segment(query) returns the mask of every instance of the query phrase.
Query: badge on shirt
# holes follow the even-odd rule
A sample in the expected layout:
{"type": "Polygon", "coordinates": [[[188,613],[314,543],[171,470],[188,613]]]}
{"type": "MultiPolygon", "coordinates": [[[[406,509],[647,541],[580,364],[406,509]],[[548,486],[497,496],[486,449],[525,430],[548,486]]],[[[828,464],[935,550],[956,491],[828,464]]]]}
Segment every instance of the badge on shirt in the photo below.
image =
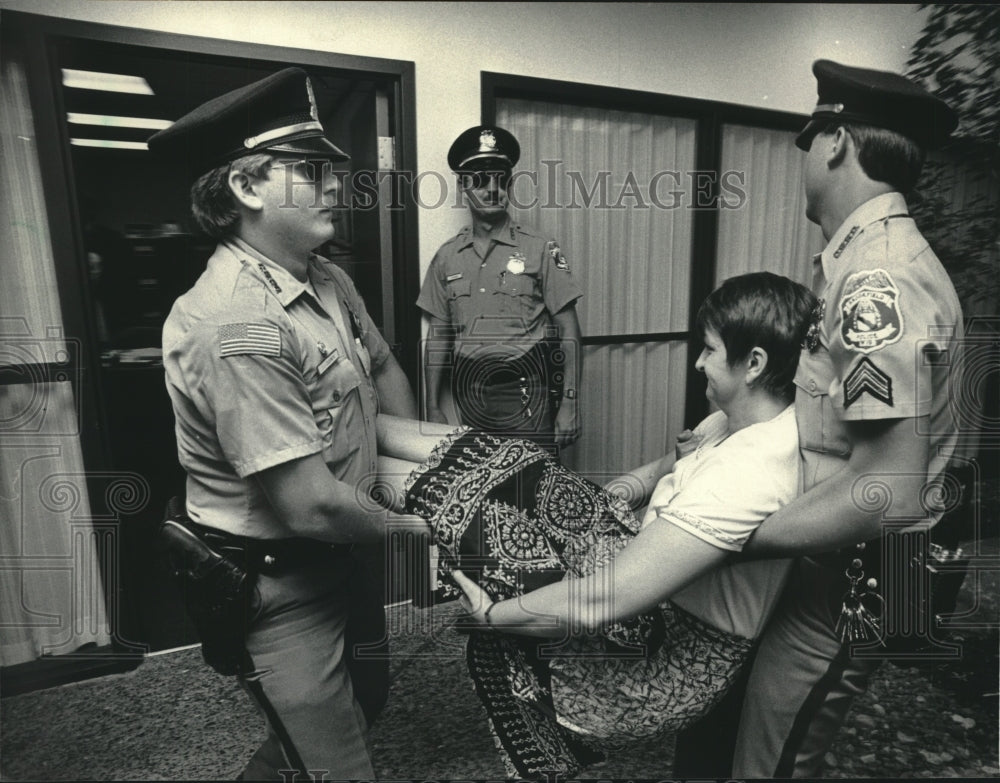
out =
{"type": "Polygon", "coordinates": [[[446,282],[451,282],[462,278],[464,274],[460,272],[456,273],[446,276],[446,282]]]}
{"type": "Polygon", "coordinates": [[[564,271],[569,271],[568,263],[559,246],[556,242],[552,241],[549,244],[549,253],[552,260],[557,268],[564,271]]]}
{"type": "Polygon", "coordinates": [[[899,290],[887,270],[876,269],[857,272],[847,279],[840,305],[842,321],[841,336],[844,346],[849,349],[868,354],[899,341],[903,332],[903,318],[898,306],[899,290]]]}
{"type": "Polygon", "coordinates": [[[890,377],[880,369],[867,356],[862,359],[844,381],[844,406],[845,410],[863,394],[867,392],[874,398],[891,407],[893,406],[892,381],[890,377]]]}
{"type": "Polygon", "coordinates": [[[279,328],[271,324],[249,323],[232,323],[223,325],[218,328],[219,350],[219,357],[226,357],[236,355],[253,355],[280,356],[281,350],[281,340],[279,328]]]}
{"type": "Polygon", "coordinates": [[[525,255],[519,251],[515,251],[509,258],[507,265],[507,269],[511,274],[518,275],[522,274],[525,269],[525,255]]]}
{"type": "Polygon", "coordinates": [[[810,325],[801,345],[802,349],[811,353],[816,351],[820,347],[821,343],[822,326],[825,315],[826,306],[825,299],[819,298],[810,315],[810,325]]]}

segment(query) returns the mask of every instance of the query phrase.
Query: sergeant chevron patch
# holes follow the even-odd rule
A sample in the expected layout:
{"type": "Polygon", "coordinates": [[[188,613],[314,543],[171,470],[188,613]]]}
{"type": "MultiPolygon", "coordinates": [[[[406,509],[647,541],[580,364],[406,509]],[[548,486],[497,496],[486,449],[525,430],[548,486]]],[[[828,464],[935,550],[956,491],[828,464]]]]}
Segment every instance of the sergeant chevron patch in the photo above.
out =
{"type": "Polygon", "coordinates": [[[879,369],[875,365],[868,357],[863,357],[846,379],[844,383],[844,406],[845,410],[864,393],[868,392],[874,398],[891,407],[893,406],[892,387],[892,381],[890,377],[879,369]]]}

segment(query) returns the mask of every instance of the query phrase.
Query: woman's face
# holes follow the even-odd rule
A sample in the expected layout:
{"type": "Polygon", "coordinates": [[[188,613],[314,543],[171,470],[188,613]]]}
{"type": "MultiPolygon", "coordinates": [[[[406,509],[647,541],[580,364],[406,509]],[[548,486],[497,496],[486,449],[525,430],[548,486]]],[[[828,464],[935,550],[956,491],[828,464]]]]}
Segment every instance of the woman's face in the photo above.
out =
{"type": "Polygon", "coordinates": [[[728,365],[726,348],[719,334],[713,328],[707,328],[703,335],[703,349],[696,362],[695,368],[706,375],[707,382],[706,397],[713,402],[724,412],[728,414],[731,403],[745,386],[745,370],[740,362],[733,368],[728,365]]]}

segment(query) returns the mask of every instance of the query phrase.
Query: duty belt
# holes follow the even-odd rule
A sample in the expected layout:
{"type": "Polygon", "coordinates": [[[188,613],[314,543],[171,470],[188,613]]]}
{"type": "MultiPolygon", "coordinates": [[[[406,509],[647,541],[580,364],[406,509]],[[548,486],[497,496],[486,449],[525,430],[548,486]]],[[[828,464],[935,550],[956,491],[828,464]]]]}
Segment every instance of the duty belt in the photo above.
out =
{"type": "Polygon", "coordinates": [[[354,544],[330,544],[309,538],[257,539],[238,536],[213,528],[192,524],[198,535],[208,544],[234,560],[244,564],[247,569],[264,573],[318,564],[349,555],[353,550],[354,544]]]}

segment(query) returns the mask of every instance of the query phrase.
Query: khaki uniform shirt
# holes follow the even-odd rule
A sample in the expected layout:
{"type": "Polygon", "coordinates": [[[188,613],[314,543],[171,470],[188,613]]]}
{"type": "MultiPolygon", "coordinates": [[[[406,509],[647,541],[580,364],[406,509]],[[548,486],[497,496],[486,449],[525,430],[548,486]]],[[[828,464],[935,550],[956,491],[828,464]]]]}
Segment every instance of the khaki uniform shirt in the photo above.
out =
{"type": "Polygon", "coordinates": [[[456,330],[455,355],[482,358],[494,353],[500,358],[513,358],[525,353],[541,340],[554,337],[551,316],[577,300],[582,293],[557,242],[532,228],[509,219],[491,232],[489,249],[483,258],[475,248],[471,226],[466,227],[437,251],[426,276],[416,304],[426,312],[450,324],[456,330]]]}
{"type": "Polygon", "coordinates": [[[956,398],[951,385],[956,372],[963,325],[961,309],[955,290],[939,260],[910,218],[905,200],[898,192],[875,197],[857,208],[834,234],[824,251],[814,259],[814,293],[822,299],[825,310],[815,349],[802,351],[795,381],[797,389],[795,405],[804,469],[804,491],[838,471],[852,450],[842,422],[926,417],[921,434],[930,439],[928,479],[939,476],[956,444],[956,422],[950,402],[956,398]]]}
{"type": "Polygon", "coordinates": [[[187,511],[194,521],[238,535],[257,538],[276,538],[279,528],[269,504],[253,474],[303,456],[320,453],[336,479],[364,486],[376,472],[375,420],[379,401],[370,374],[389,357],[389,348],[367,314],[361,298],[345,273],[315,255],[308,266],[308,285],[238,239],[219,245],[195,286],[176,301],[164,325],[163,342],[166,383],[174,407],[179,460],[187,472],[187,511]]]}

